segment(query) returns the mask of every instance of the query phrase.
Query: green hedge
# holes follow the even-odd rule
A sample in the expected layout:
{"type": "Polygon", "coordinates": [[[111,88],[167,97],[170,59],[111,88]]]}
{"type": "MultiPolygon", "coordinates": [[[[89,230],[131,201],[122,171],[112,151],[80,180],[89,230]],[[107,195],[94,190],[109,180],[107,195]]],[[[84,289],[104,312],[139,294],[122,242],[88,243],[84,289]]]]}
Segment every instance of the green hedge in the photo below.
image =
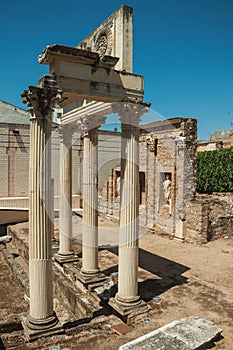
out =
{"type": "Polygon", "coordinates": [[[219,150],[211,151],[198,152],[197,161],[197,192],[201,193],[224,192],[233,192],[233,146],[229,149],[223,149],[219,150]]]}

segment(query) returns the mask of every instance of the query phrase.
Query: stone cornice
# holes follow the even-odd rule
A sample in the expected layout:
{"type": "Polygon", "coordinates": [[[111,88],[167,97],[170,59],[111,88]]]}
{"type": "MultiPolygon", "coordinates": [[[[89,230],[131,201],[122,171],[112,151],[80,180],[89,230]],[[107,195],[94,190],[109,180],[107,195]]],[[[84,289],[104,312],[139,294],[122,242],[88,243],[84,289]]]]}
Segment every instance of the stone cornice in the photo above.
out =
{"type": "Polygon", "coordinates": [[[95,65],[100,67],[111,68],[115,66],[119,60],[119,58],[110,56],[108,55],[100,56],[98,53],[90,51],[62,45],[55,44],[53,45],[49,45],[44,49],[42,53],[38,58],[39,63],[44,64],[49,64],[53,60],[58,58],[62,58],[71,61],[79,62],[79,63],[95,65]]]}

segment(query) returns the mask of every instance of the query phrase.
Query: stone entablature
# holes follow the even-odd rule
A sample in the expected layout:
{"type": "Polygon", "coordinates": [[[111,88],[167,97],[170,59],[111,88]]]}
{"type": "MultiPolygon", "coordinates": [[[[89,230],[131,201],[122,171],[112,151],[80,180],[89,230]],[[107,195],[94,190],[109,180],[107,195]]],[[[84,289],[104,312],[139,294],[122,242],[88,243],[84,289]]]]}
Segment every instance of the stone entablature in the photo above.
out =
{"type": "MultiPolygon", "coordinates": [[[[63,101],[59,104],[62,106],[75,100],[82,100],[86,99],[91,101],[114,102],[130,101],[135,103],[143,101],[144,93],[144,81],[143,76],[126,71],[121,71],[116,69],[117,58],[106,56],[103,58],[97,53],[66,46],[58,45],[51,45],[46,47],[39,57],[39,63],[50,65],[50,77],[56,78],[57,84],[60,90],[63,91],[63,101]],[[110,69],[109,66],[114,67],[114,69],[110,69]]],[[[41,80],[44,80],[42,76],[41,80]]]]}

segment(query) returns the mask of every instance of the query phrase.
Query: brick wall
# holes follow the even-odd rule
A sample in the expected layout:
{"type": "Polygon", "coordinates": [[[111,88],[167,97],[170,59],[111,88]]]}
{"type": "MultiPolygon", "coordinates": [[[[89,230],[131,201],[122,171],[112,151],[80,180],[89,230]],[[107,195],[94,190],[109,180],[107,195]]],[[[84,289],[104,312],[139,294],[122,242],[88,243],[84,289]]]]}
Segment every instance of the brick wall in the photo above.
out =
{"type": "Polygon", "coordinates": [[[27,195],[28,191],[28,177],[29,155],[30,130],[28,125],[14,124],[4,124],[2,123],[0,127],[0,143],[1,161],[0,184],[0,197],[9,196],[23,196],[27,195]]]}

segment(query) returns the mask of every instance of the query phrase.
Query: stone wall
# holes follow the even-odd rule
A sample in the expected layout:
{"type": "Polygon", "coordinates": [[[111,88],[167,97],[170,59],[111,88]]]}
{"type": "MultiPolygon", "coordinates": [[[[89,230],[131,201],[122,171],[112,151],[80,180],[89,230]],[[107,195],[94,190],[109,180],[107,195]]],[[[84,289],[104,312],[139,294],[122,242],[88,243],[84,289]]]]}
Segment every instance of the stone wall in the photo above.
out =
{"type": "Polygon", "coordinates": [[[233,193],[216,193],[212,195],[197,195],[195,199],[191,201],[186,214],[186,229],[185,240],[189,242],[202,244],[220,237],[226,237],[233,236],[233,193]]]}
{"type": "MultiPolygon", "coordinates": [[[[172,119],[143,125],[140,136],[139,153],[140,189],[140,195],[139,222],[141,226],[158,229],[170,234],[181,236],[178,238],[183,238],[183,222],[185,219],[185,214],[190,201],[194,198],[195,189],[196,169],[197,129],[197,120],[188,118],[176,118],[172,119]],[[169,203],[165,198],[163,185],[167,176],[171,181],[171,197],[169,203]]],[[[110,169],[107,165],[113,165],[106,160],[111,158],[108,149],[105,156],[105,164],[102,171],[105,175],[99,183],[99,212],[119,218],[120,201],[116,194],[117,179],[120,175],[120,168],[116,162],[115,168],[110,169]]],[[[117,135],[111,134],[111,149],[110,153],[114,151],[120,158],[120,139],[117,141],[117,135]]],[[[99,156],[102,157],[102,151],[99,156]]]]}
{"type": "Polygon", "coordinates": [[[158,229],[181,238],[183,234],[183,223],[186,211],[190,201],[194,198],[196,178],[196,159],[197,137],[197,120],[189,118],[174,118],[169,120],[145,124],[140,139],[140,169],[145,172],[146,192],[146,199],[144,207],[140,207],[140,223],[148,227],[158,229]],[[170,200],[165,200],[164,186],[164,182],[167,177],[171,182],[171,191],[170,200]]]}

